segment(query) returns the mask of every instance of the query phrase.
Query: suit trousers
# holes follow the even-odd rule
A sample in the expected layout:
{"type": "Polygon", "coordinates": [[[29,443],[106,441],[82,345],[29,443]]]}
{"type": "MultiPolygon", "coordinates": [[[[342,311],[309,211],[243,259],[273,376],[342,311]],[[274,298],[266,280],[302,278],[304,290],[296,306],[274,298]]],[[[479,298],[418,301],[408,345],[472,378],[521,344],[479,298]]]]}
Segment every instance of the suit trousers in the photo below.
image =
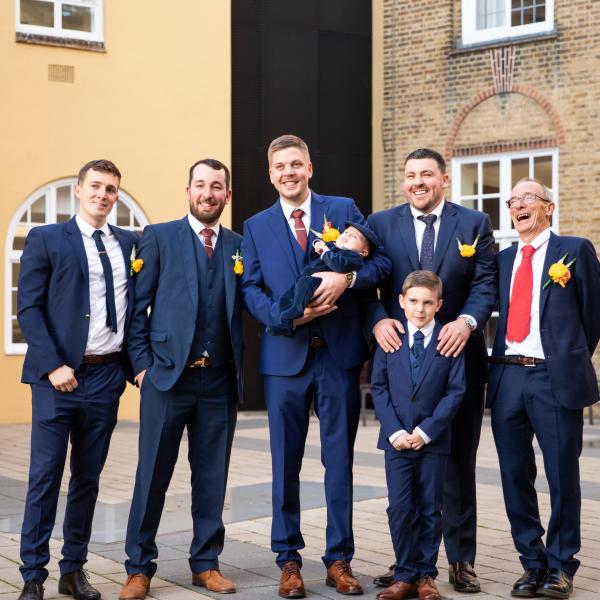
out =
{"type": "Polygon", "coordinates": [[[119,400],[125,386],[125,377],[121,366],[117,363],[105,365],[84,365],[74,373],[79,387],[72,392],[61,392],[54,389],[47,379],[40,383],[32,385],[32,415],[31,448],[29,479],[21,537],[21,573],[25,581],[36,579],[43,582],[49,573],[45,567],[49,560],[49,541],[55,522],[58,500],[69,440],[71,444],[70,465],[70,476],[63,528],[63,557],[59,563],[61,574],[76,571],[86,562],[100,475],[107,456],[111,435],[116,424],[119,400]]]}
{"type": "Polygon", "coordinates": [[[395,580],[412,584],[425,575],[436,577],[438,573],[436,566],[439,549],[442,537],[442,516],[444,472],[446,467],[447,455],[430,452],[399,451],[391,449],[385,451],[386,480],[388,489],[388,521],[396,559],[394,576],[395,580]]]}
{"type": "Polygon", "coordinates": [[[129,516],[125,548],[128,558],[125,563],[127,574],[142,573],[151,578],[156,570],[157,546],[155,540],[163,509],[167,490],[178,458],[181,439],[186,428],[188,436],[188,458],[191,469],[191,511],[193,523],[193,538],[190,548],[189,568],[195,573],[218,568],[218,557],[223,550],[225,530],[222,517],[230,455],[237,415],[237,391],[234,366],[232,362],[219,367],[185,369],[173,388],[167,391],[157,390],[147,373],[142,383],[138,465],[133,497],[129,516]]]}
{"type": "Polygon", "coordinates": [[[299,477],[309,423],[310,406],[313,402],[320,423],[321,461],[325,469],[325,490],[327,509],[326,548],[322,558],[327,568],[336,560],[351,560],[354,552],[352,525],[353,480],[352,475],[353,451],[360,411],[359,382],[360,367],[349,369],[339,368],[331,356],[328,348],[309,349],[307,360],[301,372],[294,376],[277,376],[269,375],[264,377],[266,402],[268,412],[273,476],[272,489],[273,518],[272,522],[271,547],[277,555],[276,562],[281,567],[288,559],[301,563],[299,551],[305,546],[300,527],[300,484],[299,477]]]}
{"type": "Polygon", "coordinates": [[[492,407],[492,427],[499,458],[505,504],[514,542],[524,568],[558,568],[573,575],[580,564],[573,556],[580,550],[580,523],[581,501],[579,459],[582,447],[583,409],[569,410],[558,404],[553,395],[546,365],[531,367],[505,364],[492,407]],[[542,541],[544,529],[541,523],[535,486],[537,472],[532,441],[534,434],[541,448],[551,501],[551,515],[547,530],[546,545],[542,541]]]}

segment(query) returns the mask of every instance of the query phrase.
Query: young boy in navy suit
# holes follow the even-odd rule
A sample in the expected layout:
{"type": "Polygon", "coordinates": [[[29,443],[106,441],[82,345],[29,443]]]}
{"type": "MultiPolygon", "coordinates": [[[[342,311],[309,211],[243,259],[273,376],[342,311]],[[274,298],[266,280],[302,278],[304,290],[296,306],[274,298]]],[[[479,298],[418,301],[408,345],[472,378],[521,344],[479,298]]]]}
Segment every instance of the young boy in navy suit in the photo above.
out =
{"type": "Polygon", "coordinates": [[[441,325],[434,319],[442,304],[442,282],[434,272],[421,270],[410,273],[405,279],[399,299],[407,320],[400,350],[388,354],[378,346],[374,359],[371,389],[377,415],[381,425],[378,447],[384,451],[389,504],[388,511],[389,525],[396,558],[393,585],[376,595],[379,600],[400,600],[417,597],[435,600],[441,599],[434,580],[437,574],[436,564],[442,535],[442,508],[444,473],[450,446],[450,424],[465,392],[463,354],[456,358],[442,356],[435,349],[441,325]]]}

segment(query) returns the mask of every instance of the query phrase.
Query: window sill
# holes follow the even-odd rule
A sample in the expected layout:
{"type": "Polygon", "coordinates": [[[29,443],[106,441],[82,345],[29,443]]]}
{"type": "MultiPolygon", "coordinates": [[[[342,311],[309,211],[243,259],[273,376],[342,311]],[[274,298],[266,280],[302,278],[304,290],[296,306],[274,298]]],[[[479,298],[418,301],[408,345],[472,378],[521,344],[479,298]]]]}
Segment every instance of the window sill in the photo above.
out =
{"type": "Polygon", "coordinates": [[[450,53],[450,55],[458,55],[476,51],[486,50],[501,47],[521,44],[549,40],[558,38],[558,32],[556,29],[546,32],[534,34],[530,34],[512,37],[508,37],[463,45],[460,39],[456,44],[455,48],[450,53]]]}
{"type": "Polygon", "coordinates": [[[62,47],[99,52],[106,52],[104,42],[93,41],[70,38],[64,38],[55,36],[16,32],[15,42],[22,43],[62,47]]]}

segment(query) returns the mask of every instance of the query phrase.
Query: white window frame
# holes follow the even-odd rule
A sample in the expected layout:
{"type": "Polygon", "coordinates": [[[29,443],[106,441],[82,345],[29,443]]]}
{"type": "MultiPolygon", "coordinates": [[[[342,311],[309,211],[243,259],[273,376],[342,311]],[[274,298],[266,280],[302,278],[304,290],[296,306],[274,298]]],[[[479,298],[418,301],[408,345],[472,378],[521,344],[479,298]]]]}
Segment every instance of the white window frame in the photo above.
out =
{"type": "Polygon", "coordinates": [[[104,42],[104,0],[39,0],[53,5],[54,9],[54,27],[47,27],[35,25],[22,24],[20,21],[20,8],[21,0],[15,0],[15,27],[17,32],[36,35],[99,42],[104,42]],[[62,26],[62,4],[67,4],[89,8],[93,10],[92,23],[92,32],[87,32],[62,28],[57,25],[59,22],[62,26]]]}
{"type": "MultiPolygon", "coordinates": [[[[542,156],[552,156],[552,177],[553,187],[549,188],[555,207],[552,217],[551,231],[559,234],[559,186],[558,173],[559,155],[557,147],[548,149],[459,157],[452,159],[452,201],[459,205],[463,199],[470,201],[477,198],[479,211],[481,208],[483,199],[496,196],[498,194],[482,194],[483,179],[482,174],[484,162],[499,161],[500,205],[499,215],[500,219],[500,229],[494,229],[494,238],[500,250],[510,247],[519,238],[516,232],[511,226],[510,214],[505,202],[509,197],[512,186],[512,181],[510,165],[513,159],[529,158],[529,177],[534,177],[534,158],[542,156]],[[461,191],[461,165],[477,163],[478,171],[478,191],[476,195],[462,196],[461,191]]],[[[490,317],[490,321],[498,318],[498,312],[494,311],[490,317]]],[[[494,339],[488,339],[489,344],[493,344],[494,339]]],[[[487,350],[490,355],[492,349],[490,345],[487,350]]]]}
{"type": "MultiPolygon", "coordinates": [[[[77,180],[75,176],[56,180],[35,190],[17,209],[10,222],[5,243],[5,290],[4,347],[6,355],[24,355],[27,349],[27,344],[13,342],[12,335],[13,321],[16,317],[16,309],[13,305],[13,294],[17,289],[12,280],[12,264],[20,261],[22,250],[13,250],[13,244],[16,231],[18,227],[26,227],[30,230],[34,227],[57,222],[57,189],[67,186],[71,186],[71,213],[73,213],[76,206],[74,192],[74,186],[77,180]],[[32,205],[41,197],[45,197],[45,221],[41,223],[31,223],[29,211],[32,205]],[[23,215],[27,215],[27,223],[22,223],[23,215]]],[[[150,222],[136,201],[121,188],[118,202],[129,210],[129,225],[119,225],[120,228],[135,231],[140,231],[150,222]],[[140,223],[137,228],[134,223],[134,218],[140,223]]],[[[117,204],[108,216],[107,222],[116,226],[117,218],[117,204]]]]}
{"type": "Polygon", "coordinates": [[[511,0],[504,0],[505,4],[505,26],[477,30],[476,26],[477,8],[477,0],[462,0],[462,39],[463,45],[482,43],[500,39],[512,38],[554,31],[554,0],[546,0],[546,21],[517,26],[511,26],[511,0]]]}

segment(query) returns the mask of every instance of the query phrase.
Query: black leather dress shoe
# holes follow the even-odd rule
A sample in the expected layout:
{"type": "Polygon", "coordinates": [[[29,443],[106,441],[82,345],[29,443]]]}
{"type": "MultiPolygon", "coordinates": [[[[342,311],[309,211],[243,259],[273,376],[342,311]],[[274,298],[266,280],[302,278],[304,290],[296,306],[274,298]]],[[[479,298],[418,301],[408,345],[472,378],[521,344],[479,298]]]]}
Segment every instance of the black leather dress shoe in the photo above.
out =
{"type": "Polygon", "coordinates": [[[18,599],[19,600],[43,600],[44,594],[44,588],[41,582],[37,580],[32,580],[25,583],[22,591],[18,599]]]}
{"type": "Polygon", "coordinates": [[[449,564],[449,583],[451,583],[456,591],[466,593],[477,593],[481,591],[480,583],[475,572],[472,564],[468,562],[458,562],[449,564]]]}
{"type": "Polygon", "coordinates": [[[542,585],[537,590],[537,594],[545,597],[554,598],[569,598],[570,593],[573,591],[573,576],[557,568],[551,568],[548,571],[542,585]]]}
{"type": "Polygon", "coordinates": [[[101,596],[100,592],[91,586],[89,582],[87,573],[82,568],[77,571],[65,574],[60,577],[58,588],[59,593],[72,596],[77,600],[99,600],[101,596]]]}
{"type": "Polygon", "coordinates": [[[515,582],[511,591],[511,596],[518,597],[537,597],[537,590],[543,583],[546,573],[546,569],[541,569],[531,568],[525,570],[522,576],[515,582]]]}
{"type": "Polygon", "coordinates": [[[395,564],[392,564],[389,568],[388,572],[384,574],[376,576],[373,580],[373,584],[378,587],[386,588],[390,586],[395,582],[394,578],[395,564]]]}

